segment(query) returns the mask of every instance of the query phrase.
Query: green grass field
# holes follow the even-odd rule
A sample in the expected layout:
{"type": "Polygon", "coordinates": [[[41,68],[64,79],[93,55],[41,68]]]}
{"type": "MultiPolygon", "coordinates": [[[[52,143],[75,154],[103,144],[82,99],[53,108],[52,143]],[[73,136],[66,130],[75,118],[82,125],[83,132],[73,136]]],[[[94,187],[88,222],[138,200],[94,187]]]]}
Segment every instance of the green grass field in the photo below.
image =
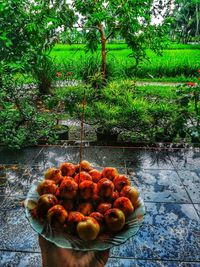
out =
{"type": "MultiPolygon", "coordinates": [[[[107,44],[107,54],[108,68],[112,70],[114,78],[119,75],[119,72],[123,74],[120,76],[131,77],[135,76],[139,78],[152,78],[150,79],[166,78],[166,79],[170,77],[175,78],[179,81],[179,78],[191,77],[196,75],[196,71],[200,68],[200,45],[193,45],[173,44],[169,46],[163,51],[163,55],[159,56],[149,50],[147,52],[149,60],[141,63],[137,71],[133,71],[132,66],[134,65],[134,61],[129,55],[131,54],[131,50],[127,48],[126,44],[107,44]]],[[[92,56],[96,58],[100,61],[100,46],[98,51],[93,54],[89,52],[85,54],[84,45],[61,45],[59,44],[55,46],[50,55],[58,62],[67,62],[74,66],[78,66],[78,68],[84,67],[84,61],[92,56]]]]}

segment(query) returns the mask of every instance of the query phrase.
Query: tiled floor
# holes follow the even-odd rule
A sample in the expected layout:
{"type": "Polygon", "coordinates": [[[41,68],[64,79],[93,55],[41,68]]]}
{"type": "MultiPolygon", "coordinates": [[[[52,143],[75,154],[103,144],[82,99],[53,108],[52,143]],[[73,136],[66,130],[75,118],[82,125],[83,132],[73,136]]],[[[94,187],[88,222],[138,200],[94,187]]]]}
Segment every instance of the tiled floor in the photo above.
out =
{"type": "MultiPolygon", "coordinates": [[[[147,209],[145,220],[137,235],[130,239],[124,245],[113,247],[106,267],[153,267],[161,266],[172,267],[176,266],[185,267],[195,267],[200,266],[200,150],[168,150],[109,147],[85,147],[84,152],[84,158],[90,161],[92,165],[100,169],[105,166],[113,166],[118,168],[120,172],[127,173],[135,185],[139,188],[147,209]]],[[[33,181],[42,177],[45,169],[53,165],[57,166],[64,161],[78,162],[79,156],[79,147],[68,147],[50,146],[46,147],[27,148],[17,152],[9,151],[1,146],[0,151],[0,262],[0,266],[41,267],[40,249],[38,243],[37,234],[33,231],[25,217],[21,203],[33,181]]]]}

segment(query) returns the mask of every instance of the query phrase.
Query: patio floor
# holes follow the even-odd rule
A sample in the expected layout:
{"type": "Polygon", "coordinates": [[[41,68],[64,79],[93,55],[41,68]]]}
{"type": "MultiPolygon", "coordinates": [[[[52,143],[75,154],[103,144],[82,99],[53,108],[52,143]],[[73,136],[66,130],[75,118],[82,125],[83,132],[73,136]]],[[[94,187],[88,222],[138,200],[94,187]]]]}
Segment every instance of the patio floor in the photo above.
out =
{"type": "MultiPolygon", "coordinates": [[[[167,150],[112,147],[98,147],[84,147],[84,158],[91,162],[92,166],[101,168],[105,166],[114,166],[122,173],[127,173],[139,189],[146,206],[146,213],[145,220],[137,235],[130,239],[125,244],[112,248],[107,267],[134,267],[181,266],[196,267],[200,265],[200,149],[181,149],[167,150]]],[[[28,148],[15,152],[0,146],[0,266],[41,267],[40,250],[36,233],[31,228],[25,216],[23,209],[20,204],[25,198],[28,190],[34,180],[40,178],[49,166],[57,166],[63,161],[79,162],[79,147],[49,146],[47,147],[38,147],[28,148]]]]}

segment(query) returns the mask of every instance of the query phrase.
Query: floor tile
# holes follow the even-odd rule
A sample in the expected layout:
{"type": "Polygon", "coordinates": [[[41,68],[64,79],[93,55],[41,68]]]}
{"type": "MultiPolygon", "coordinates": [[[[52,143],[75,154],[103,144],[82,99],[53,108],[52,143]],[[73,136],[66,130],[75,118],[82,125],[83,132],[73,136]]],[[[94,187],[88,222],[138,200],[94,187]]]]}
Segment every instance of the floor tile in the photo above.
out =
{"type": "Polygon", "coordinates": [[[167,203],[163,204],[159,203],[146,203],[147,210],[144,223],[137,234],[123,245],[115,247],[111,250],[111,255],[119,257],[133,257],[139,259],[153,259],[189,261],[200,261],[200,252],[199,233],[200,235],[199,219],[195,210],[192,204],[171,204],[167,203]]]}
{"type": "Polygon", "coordinates": [[[42,147],[35,147],[25,148],[18,150],[14,150],[8,149],[5,147],[1,150],[0,157],[0,164],[14,164],[31,165],[39,153],[41,151],[42,147]]]}
{"type": "Polygon", "coordinates": [[[176,169],[191,170],[198,170],[200,165],[200,149],[198,148],[194,149],[183,149],[173,150],[169,152],[169,155],[173,165],[176,169]]]}
{"type": "Polygon", "coordinates": [[[41,258],[40,253],[30,253],[14,252],[0,251],[0,261],[1,267],[38,267],[42,266],[41,258]]]}
{"type": "Polygon", "coordinates": [[[200,170],[191,170],[189,171],[178,171],[178,175],[179,175],[182,182],[189,195],[193,202],[194,203],[199,203],[200,205],[200,170]]]}
{"type": "Polygon", "coordinates": [[[126,162],[126,166],[127,168],[140,169],[174,169],[174,167],[172,164],[168,154],[168,151],[164,150],[146,149],[125,148],[124,151],[124,159],[126,162]]]}
{"type": "Polygon", "coordinates": [[[78,163],[79,161],[79,148],[77,147],[72,147],[52,146],[48,146],[50,147],[45,147],[42,151],[34,161],[34,165],[40,165],[45,167],[46,168],[54,166],[57,167],[61,164],[60,163],[67,161],[74,163],[78,163]]]}
{"type": "Polygon", "coordinates": [[[132,180],[132,184],[136,186],[139,190],[143,199],[147,201],[161,202],[165,202],[188,203],[192,203],[188,196],[187,192],[182,184],[180,179],[176,172],[172,170],[143,170],[137,171],[133,175],[129,169],[130,176],[128,177],[132,180]]]}
{"type": "Polygon", "coordinates": [[[0,246],[0,250],[4,250],[25,251],[39,251],[38,241],[37,239],[37,235],[31,227],[28,221],[25,217],[25,214],[23,208],[21,208],[17,207],[17,208],[9,210],[3,211],[5,210],[0,210],[0,233],[1,239],[0,246]]]}

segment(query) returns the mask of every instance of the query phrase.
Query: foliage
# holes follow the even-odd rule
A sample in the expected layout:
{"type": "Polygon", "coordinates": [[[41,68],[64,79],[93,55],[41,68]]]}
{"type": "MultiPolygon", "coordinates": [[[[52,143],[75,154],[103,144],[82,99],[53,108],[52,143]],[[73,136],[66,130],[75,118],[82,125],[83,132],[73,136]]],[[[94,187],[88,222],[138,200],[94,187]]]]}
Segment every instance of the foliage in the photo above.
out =
{"type": "Polygon", "coordinates": [[[88,50],[93,52],[98,49],[98,45],[100,42],[102,51],[101,56],[101,70],[104,81],[106,77],[106,44],[110,38],[119,35],[123,38],[131,50],[130,57],[134,58],[136,67],[142,59],[147,59],[146,48],[150,48],[155,52],[160,53],[163,46],[163,39],[165,39],[166,25],[152,25],[151,20],[152,13],[156,14],[155,8],[160,10],[163,8],[162,1],[160,1],[159,5],[153,5],[153,1],[147,1],[143,0],[141,1],[123,0],[101,1],[103,0],[92,1],[88,0],[88,1],[75,0],[73,4],[74,10],[81,15],[80,23],[80,27],[86,30],[86,43],[88,50]]]}
{"type": "Polygon", "coordinates": [[[23,146],[36,144],[40,138],[49,138],[50,142],[54,138],[54,134],[51,132],[51,128],[54,123],[54,116],[44,112],[42,112],[37,109],[36,102],[38,92],[31,87],[26,88],[21,86],[16,79],[14,79],[12,75],[4,75],[3,82],[0,95],[0,107],[1,111],[0,124],[0,141],[6,145],[10,147],[18,149],[23,146]]]}

